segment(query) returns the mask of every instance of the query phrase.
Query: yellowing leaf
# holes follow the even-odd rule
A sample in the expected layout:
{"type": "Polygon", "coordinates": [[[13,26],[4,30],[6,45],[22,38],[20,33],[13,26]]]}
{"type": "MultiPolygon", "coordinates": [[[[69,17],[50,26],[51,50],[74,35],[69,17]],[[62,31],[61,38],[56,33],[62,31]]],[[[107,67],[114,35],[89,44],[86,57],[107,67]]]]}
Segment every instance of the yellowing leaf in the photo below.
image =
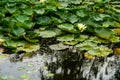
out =
{"type": "Polygon", "coordinates": [[[36,51],[40,49],[40,45],[38,44],[26,44],[25,46],[17,47],[17,50],[20,51],[24,51],[29,53],[30,52],[36,51]]]}
{"type": "Polygon", "coordinates": [[[112,30],[114,31],[112,32],[115,32],[115,34],[120,35],[120,28],[116,28],[112,30]]]}
{"type": "Polygon", "coordinates": [[[103,13],[105,12],[104,9],[100,8],[102,9],[98,9],[98,12],[103,13]]]}
{"type": "Polygon", "coordinates": [[[94,59],[95,57],[95,56],[88,54],[90,53],[86,53],[85,52],[84,57],[90,59],[94,59]]]}
{"type": "Polygon", "coordinates": [[[120,55],[120,48],[114,48],[114,52],[115,54],[120,55]]]}
{"type": "Polygon", "coordinates": [[[0,45],[2,45],[4,41],[4,39],[0,39],[0,45]]]}

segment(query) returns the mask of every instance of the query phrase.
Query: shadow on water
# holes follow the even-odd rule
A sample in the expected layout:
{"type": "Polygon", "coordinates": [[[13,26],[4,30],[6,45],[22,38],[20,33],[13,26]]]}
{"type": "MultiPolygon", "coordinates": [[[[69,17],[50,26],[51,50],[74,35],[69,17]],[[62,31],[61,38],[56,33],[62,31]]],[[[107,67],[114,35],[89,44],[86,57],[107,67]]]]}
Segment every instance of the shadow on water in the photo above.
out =
{"type": "Polygon", "coordinates": [[[5,80],[120,80],[120,57],[116,56],[104,57],[91,59],[87,59],[83,57],[83,53],[82,55],[79,51],[77,51],[72,47],[66,50],[58,51],[50,50],[48,46],[45,45],[48,44],[49,46],[49,42],[43,42],[42,46],[40,50],[36,52],[36,55],[32,56],[31,54],[30,58],[23,57],[22,61],[17,60],[11,55],[9,56],[13,58],[7,58],[0,60],[0,77],[4,79],[5,80]]]}

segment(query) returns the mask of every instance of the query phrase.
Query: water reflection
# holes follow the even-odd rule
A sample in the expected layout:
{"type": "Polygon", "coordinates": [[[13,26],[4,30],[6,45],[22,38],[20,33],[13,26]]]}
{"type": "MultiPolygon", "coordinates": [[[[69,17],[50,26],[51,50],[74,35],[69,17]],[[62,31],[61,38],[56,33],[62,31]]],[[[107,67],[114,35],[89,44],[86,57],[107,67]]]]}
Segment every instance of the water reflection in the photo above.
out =
{"type": "Polygon", "coordinates": [[[74,53],[69,50],[67,51],[54,51],[55,54],[54,57],[58,58],[56,59],[53,58],[53,54],[51,60],[48,61],[52,61],[46,64],[48,64],[47,66],[49,67],[48,70],[55,74],[54,77],[55,78],[49,79],[47,80],[119,80],[120,76],[119,78],[120,70],[119,71],[120,66],[120,58],[116,56],[113,56],[105,58],[101,57],[103,58],[96,58],[91,60],[87,59],[85,59],[81,53],[77,52],[74,53]]]}
{"type": "Polygon", "coordinates": [[[69,50],[58,51],[54,51],[46,49],[46,51],[39,51],[35,54],[37,55],[29,56],[32,58],[23,58],[22,61],[9,60],[9,58],[7,58],[3,60],[0,61],[0,77],[5,78],[5,76],[9,76],[5,80],[119,80],[120,78],[120,58],[116,56],[113,56],[105,58],[101,58],[89,59],[85,59],[82,53],[76,51],[70,48],[69,50]],[[51,76],[51,74],[54,74],[54,76],[51,76]],[[13,76],[12,79],[10,76],[13,76]],[[47,77],[46,75],[47,73],[47,77]]]}

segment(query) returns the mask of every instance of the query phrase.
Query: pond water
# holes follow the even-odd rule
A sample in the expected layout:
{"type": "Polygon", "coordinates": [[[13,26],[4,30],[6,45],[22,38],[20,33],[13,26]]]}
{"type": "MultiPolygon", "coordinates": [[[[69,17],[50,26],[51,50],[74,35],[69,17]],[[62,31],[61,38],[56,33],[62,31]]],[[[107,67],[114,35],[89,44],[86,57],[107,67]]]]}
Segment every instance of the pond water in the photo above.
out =
{"type": "Polygon", "coordinates": [[[39,54],[39,50],[38,53],[32,57],[30,58],[23,58],[23,60],[21,61],[14,61],[7,57],[1,58],[0,63],[0,77],[4,80],[119,80],[120,78],[120,58],[115,56],[113,56],[105,58],[99,58],[91,59],[93,60],[83,58],[83,57],[80,53],[65,51],[52,51],[55,53],[43,54],[39,54]]]}

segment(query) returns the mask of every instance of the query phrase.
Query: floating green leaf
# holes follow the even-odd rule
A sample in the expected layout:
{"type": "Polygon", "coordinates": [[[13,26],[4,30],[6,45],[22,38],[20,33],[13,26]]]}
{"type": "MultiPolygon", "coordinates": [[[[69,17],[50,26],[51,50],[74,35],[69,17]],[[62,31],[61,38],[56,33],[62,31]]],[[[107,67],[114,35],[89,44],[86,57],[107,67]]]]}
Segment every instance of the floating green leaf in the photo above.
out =
{"type": "Polygon", "coordinates": [[[82,10],[78,10],[80,11],[76,11],[76,15],[80,17],[85,17],[86,15],[84,11],[82,10]]]}
{"type": "Polygon", "coordinates": [[[93,49],[89,50],[88,49],[88,53],[91,55],[100,56],[106,56],[110,54],[111,52],[112,54],[112,50],[105,46],[100,46],[93,49]]]}
{"type": "Polygon", "coordinates": [[[74,45],[78,43],[78,41],[66,41],[62,43],[65,43],[63,44],[70,45],[74,45]]]}
{"type": "Polygon", "coordinates": [[[26,45],[19,47],[17,47],[17,51],[24,51],[29,53],[30,52],[36,51],[40,49],[40,45],[38,44],[33,44],[27,43],[26,45]]]}
{"type": "Polygon", "coordinates": [[[113,33],[110,29],[104,28],[99,28],[97,29],[96,27],[95,31],[98,36],[105,39],[109,39],[113,34],[113,33]]]}
{"type": "Polygon", "coordinates": [[[78,20],[77,16],[73,14],[69,14],[68,17],[68,21],[71,21],[69,22],[74,23],[78,21],[78,20]]]}
{"type": "Polygon", "coordinates": [[[69,35],[71,34],[63,36],[57,37],[58,42],[59,41],[70,41],[74,40],[75,35],[74,37],[74,35],[69,35]]]}
{"type": "Polygon", "coordinates": [[[42,31],[40,32],[40,36],[42,36],[44,38],[55,37],[56,35],[57,34],[53,31],[42,31]]]}
{"type": "Polygon", "coordinates": [[[43,31],[40,31],[38,32],[41,37],[46,38],[54,37],[61,34],[62,33],[61,30],[56,28],[56,29],[47,30],[43,31]]]}
{"type": "Polygon", "coordinates": [[[54,44],[49,46],[50,49],[55,50],[61,50],[68,49],[70,47],[61,43],[57,43],[59,44],[54,44]]]}
{"type": "Polygon", "coordinates": [[[49,25],[53,22],[52,21],[49,17],[45,16],[41,16],[40,18],[39,16],[37,23],[41,25],[49,25]]]}
{"type": "Polygon", "coordinates": [[[20,16],[16,16],[16,18],[19,22],[23,22],[30,19],[29,18],[29,17],[25,15],[18,15],[20,16]]]}
{"type": "Polygon", "coordinates": [[[7,40],[2,44],[8,48],[16,48],[20,46],[24,46],[26,42],[22,41],[18,41],[10,40],[9,39],[7,40]]]}
{"type": "Polygon", "coordinates": [[[92,42],[87,41],[80,43],[75,46],[77,47],[81,50],[87,50],[85,51],[93,49],[98,46],[96,45],[98,44],[96,44],[92,42]]]}
{"type": "Polygon", "coordinates": [[[19,37],[25,34],[25,29],[23,28],[18,27],[18,28],[12,30],[12,32],[14,35],[19,37]]]}
{"type": "Polygon", "coordinates": [[[42,14],[41,15],[45,13],[45,9],[37,9],[33,10],[38,14],[42,14]]]}
{"type": "Polygon", "coordinates": [[[75,41],[81,42],[87,39],[89,37],[86,35],[81,35],[77,37],[76,36],[75,41]]]}
{"type": "Polygon", "coordinates": [[[58,28],[61,28],[59,29],[64,30],[72,33],[76,33],[77,31],[74,26],[74,25],[66,23],[64,24],[62,24],[58,25],[58,28]]]}
{"type": "Polygon", "coordinates": [[[33,10],[31,9],[27,9],[23,10],[23,13],[26,15],[32,15],[33,14],[33,10]]]}

